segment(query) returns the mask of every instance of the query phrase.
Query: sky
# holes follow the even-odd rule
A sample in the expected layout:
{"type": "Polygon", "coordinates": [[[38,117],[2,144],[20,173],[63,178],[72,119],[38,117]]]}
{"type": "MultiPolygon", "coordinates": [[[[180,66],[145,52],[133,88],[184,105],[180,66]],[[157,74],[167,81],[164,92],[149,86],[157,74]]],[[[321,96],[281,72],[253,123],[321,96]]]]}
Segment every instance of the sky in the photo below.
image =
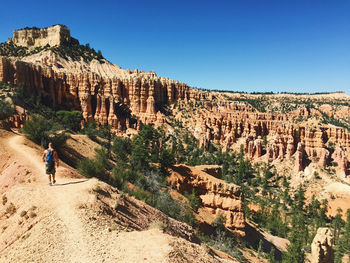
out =
{"type": "Polygon", "coordinates": [[[72,36],[76,38],[83,44],[89,43],[91,47],[102,51],[103,57],[125,69],[155,70],[158,75],[181,81],[198,88],[251,92],[325,92],[344,91],[350,94],[350,0],[234,0],[190,1],[176,0],[90,1],[71,0],[49,1],[36,0],[18,1],[3,1],[1,5],[0,42],[5,42],[12,34],[12,30],[28,26],[45,27],[56,24],[63,24],[69,27],[72,36]]]}

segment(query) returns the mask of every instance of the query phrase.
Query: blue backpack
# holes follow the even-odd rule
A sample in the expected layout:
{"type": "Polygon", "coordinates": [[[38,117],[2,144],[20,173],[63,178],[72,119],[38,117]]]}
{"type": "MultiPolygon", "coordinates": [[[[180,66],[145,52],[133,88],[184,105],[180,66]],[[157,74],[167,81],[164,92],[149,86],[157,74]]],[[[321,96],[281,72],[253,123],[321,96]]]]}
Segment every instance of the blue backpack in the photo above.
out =
{"type": "Polygon", "coordinates": [[[46,157],[46,162],[48,163],[52,163],[54,161],[53,154],[54,150],[50,151],[51,150],[46,150],[48,151],[46,157]]]}

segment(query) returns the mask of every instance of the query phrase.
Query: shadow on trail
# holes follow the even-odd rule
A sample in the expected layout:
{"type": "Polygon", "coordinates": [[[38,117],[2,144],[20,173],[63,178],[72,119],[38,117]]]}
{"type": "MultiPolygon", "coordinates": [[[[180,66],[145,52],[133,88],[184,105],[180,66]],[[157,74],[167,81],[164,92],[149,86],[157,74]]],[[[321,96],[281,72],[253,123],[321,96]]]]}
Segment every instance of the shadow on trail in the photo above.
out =
{"type": "Polygon", "coordinates": [[[63,186],[67,185],[76,184],[82,183],[88,181],[88,179],[84,179],[86,180],[75,181],[73,182],[63,183],[59,184],[61,183],[57,183],[51,186],[63,186]]]}

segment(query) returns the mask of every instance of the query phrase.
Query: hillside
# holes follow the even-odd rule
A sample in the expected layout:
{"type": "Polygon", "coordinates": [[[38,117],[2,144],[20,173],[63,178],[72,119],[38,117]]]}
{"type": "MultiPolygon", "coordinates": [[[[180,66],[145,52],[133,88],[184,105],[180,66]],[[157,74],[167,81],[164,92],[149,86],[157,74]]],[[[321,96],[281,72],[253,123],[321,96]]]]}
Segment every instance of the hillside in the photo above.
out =
{"type": "Polygon", "coordinates": [[[0,262],[109,262],[117,260],[121,262],[182,262],[183,258],[195,262],[226,262],[214,256],[210,256],[203,247],[180,238],[187,229],[189,240],[191,237],[191,229],[180,223],[170,219],[143,203],[127,196],[121,196],[119,191],[95,179],[86,179],[82,177],[70,167],[64,164],[58,169],[57,185],[51,187],[47,187],[47,178],[43,174],[43,164],[40,158],[42,149],[26,139],[22,136],[1,130],[0,144],[1,148],[1,174],[0,191],[2,196],[3,204],[0,208],[1,224],[0,262]],[[160,221],[167,222],[168,232],[172,232],[173,236],[162,232],[160,221]]]}

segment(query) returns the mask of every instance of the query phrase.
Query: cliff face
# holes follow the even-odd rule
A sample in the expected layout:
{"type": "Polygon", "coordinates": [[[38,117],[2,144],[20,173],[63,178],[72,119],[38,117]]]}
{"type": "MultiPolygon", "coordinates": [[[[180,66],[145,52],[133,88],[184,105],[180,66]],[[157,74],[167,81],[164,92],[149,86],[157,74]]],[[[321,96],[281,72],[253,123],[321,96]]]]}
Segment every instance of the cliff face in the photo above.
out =
{"type": "Polygon", "coordinates": [[[49,98],[59,104],[71,108],[80,109],[86,121],[96,120],[100,124],[109,124],[114,130],[119,131],[129,127],[131,114],[135,114],[142,123],[164,123],[164,116],[159,111],[166,104],[170,104],[180,100],[187,100],[195,97],[195,93],[186,84],[164,78],[157,77],[153,72],[147,74],[134,72],[109,78],[93,73],[70,74],[65,72],[57,72],[50,68],[32,64],[17,60],[12,60],[5,57],[0,57],[0,81],[12,83],[16,85],[23,84],[28,94],[35,93],[40,94],[49,98]]]}
{"type": "Polygon", "coordinates": [[[210,215],[209,222],[214,220],[218,215],[222,215],[226,220],[224,224],[230,231],[239,236],[244,236],[245,220],[243,208],[243,197],[240,186],[228,183],[205,172],[199,167],[192,167],[184,165],[178,165],[174,167],[172,175],[168,178],[168,182],[180,192],[190,192],[194,189],[201,201],[203,211],[206,215],[210,215]]]}
{"type": "Polygon", "coordinates": [[[208,147],[209,143],[221,144],[225,149],[234,148],[238,145],[242,144],[248,157],[252,160],[265,156],[270,161],[286,158],[293,158],[295,161],[295,168],[296,172],[303,171],[306,166],[313,161],[318,163],[319,166],[324,167],[328,166],[332,163],[336,162],[336,169],[339,174],[343,176],[349,173],[349,164],[350,134],[346,129],[331,125],[311,124],[298,122],[300,116],[305,117],[309,112],[304,109],[287,114],[277,113],[260,113],[250,106],[237,102],[199,102],[201,110],[199,110],[194,118],[193,124],[195,125],[194,133],[200,141],[201,146],[208,147]],[[266,135],[266,141],[262,140],[266,135]]]}
{"type": "Polygon", "coordinates": [[[18,46],[22,46],[32,48],[39,47],[43,47],[47,45],[52,46],[58,46],[65,43],[69,43],[71,41],[70,30],[66,26],[60,25],[56,25],[50,27],[41,29],[37,28],[28,28],[19,30],[15,30],[13,34],[13,38],[8,39],[8,43],[12,43],[18,46]]]}

